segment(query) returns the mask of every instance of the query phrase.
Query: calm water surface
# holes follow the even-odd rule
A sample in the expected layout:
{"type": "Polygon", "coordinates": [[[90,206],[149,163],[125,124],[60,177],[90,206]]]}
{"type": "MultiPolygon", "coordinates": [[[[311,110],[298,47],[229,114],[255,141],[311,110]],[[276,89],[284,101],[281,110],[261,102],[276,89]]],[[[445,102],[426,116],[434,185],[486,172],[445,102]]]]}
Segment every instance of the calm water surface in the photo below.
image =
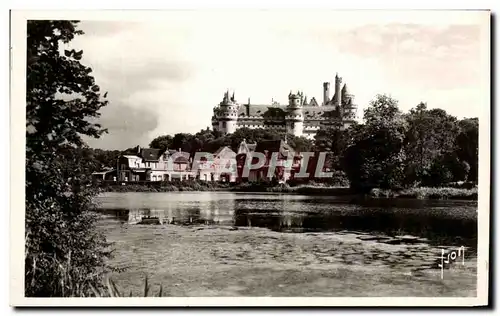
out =
{"type": "Polygon", "coordinates": [[[353,202],[347,197],[337,197],[255,193],[205,192],[168,192],[166,193],[106,193],[98,197],[99,208],[103,215],[103,223],[109,225],[136,224],[145,216],[158,217],[162,223],[181,225],[208,225],[262,227],[276,231],[290,233],[350,231],[368,235],[367,240],[376,240],[383,243],[415,243],[422,239],[431,246],[463,246],[475,250],[477,242],[477,201],[450,201],[401,199],[378,199],[353,202]]]}

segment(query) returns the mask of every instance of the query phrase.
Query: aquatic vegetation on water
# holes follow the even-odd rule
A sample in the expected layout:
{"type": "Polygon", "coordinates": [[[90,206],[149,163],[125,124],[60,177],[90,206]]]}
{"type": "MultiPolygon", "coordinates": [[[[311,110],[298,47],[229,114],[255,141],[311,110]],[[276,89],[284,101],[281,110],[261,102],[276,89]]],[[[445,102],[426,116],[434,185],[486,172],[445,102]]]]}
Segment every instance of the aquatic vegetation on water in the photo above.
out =
{"type": "Polygon", "coordinates": [[[429,187],[418,187],[416,188],[411,188],[398,191],[392,190],[376,189],[372,189],[370,193],[370,197],[399,198],[433,199],[456,199],[477,200],[478,194],[478,188],[464,188],[442,187],[437,188],[429,187]]]}

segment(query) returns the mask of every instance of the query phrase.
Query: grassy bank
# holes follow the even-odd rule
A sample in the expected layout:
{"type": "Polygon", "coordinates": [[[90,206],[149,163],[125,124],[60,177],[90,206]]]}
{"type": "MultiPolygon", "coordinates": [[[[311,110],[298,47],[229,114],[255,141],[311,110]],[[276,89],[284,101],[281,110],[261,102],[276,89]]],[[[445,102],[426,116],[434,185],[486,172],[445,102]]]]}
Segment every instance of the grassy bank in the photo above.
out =
{"type": "Polygon", "coordinates": [[[399,190],[372,189],[369,196],[375,198],[403,198],[426,199],[450,199],[473,200],[477,200],[478,196],[478,188],[464,188],[442,187],[437,188],[425,187],[417,187],[419,188],[414,188],[399,190]]]}
{"type": "Polygon", "coordinates": [[[99,188],[101,192],[167,192],[190,191],[226,191],[231,189],[231,185],[227,183],[197,181],[185,181],[176,183],[172,182],[155,182],[140,184],[128,184],[124,185],[118,184],[101,184],[99,188]]]}
{"type": "Polygon", "coordinates": [[[244,192],[267,192],[297,194],[322,195],[348,195],[352,194],[351,190],[346,187],[341,187],[318,184],[297,185],[293,186],[286,184],[271,185],[267,183],[248,183],[234,184],[214,182],[194,181],[187,181],[175,183],[163,183],[131,184],[122,185],[118,184],[104,184],[100,186],[101,192],[166,192],[189,191],[221,191],[244,192]]]}
{"type": "Polygon", "coordinates": [[[347,187],[343,187],[331,186],[319,184],[305,184],[301,185],[291,186],[287,184],[282,184],[271,186],[266,184],[252,183],[243,183],[245,184],[240,184],[231,188],[232,191],[249,192],[265,192],[284,193],[297,194],[320,195],[353,195],[352,191],[347,187]]]}
{"type": "MultiPolygon", "coordinates": [[[[272,185],[268,183],[239,183],[241,184],[198,181],[186,181],[177,183],[155,182],[140,184],[129,184],[125,185],[113,184],[102,184],[100,187],[101,192],[167,192],[190,191],[220,191],[243,192],[265,192],[295,194],[320,195],[342,196],[347,195],[353,195],[357,194],[347,187],[334,186],[318,183],[294,185],[284,184],[272,185]]],[[[438,188],[422,187],[399,190],[381,189],[372,189],[367,197],[372,198],[398,198],[431,199],[450,199],[477,200],[478,188],[465,188],[443,187],[438,188]]]]}

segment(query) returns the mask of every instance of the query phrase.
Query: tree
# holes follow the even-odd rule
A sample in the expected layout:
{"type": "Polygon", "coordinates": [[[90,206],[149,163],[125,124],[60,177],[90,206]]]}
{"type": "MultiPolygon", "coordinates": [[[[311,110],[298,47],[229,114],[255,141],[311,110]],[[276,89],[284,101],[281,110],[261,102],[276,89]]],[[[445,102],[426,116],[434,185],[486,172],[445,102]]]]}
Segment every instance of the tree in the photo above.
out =
{"type": "Polygon", "coordinates": [[[107,104],[105,93],[102,97],[91,73],[92,69],[81,64],[82,51],[64,50],[64,54],[60,53],[61,45],[66,45],[77,35],[84,34],[77,27],[78,21],[60,21],[32,20],[27,22],[27,79],[26,110],[26,207],[25,296],[64,296],[88,294],[88,284],[99,285],[103,273],[107,268],[105,259],[108,254],[104,237],[95,227],[97,218],[92,214],[92,198],[96,192],[90,188],[90,167],[83,153],[86,146],[81,136],[99,137],[105,130],[95,122],[101,108],[107,104]]]}
{"type": "Polygon", "coordinates": [[[406,171],[407,183],[414,185],[422,184],[428,186],[439,186],[454,181],[474,180],[477,176],[477,151],[478,145],[477,120],[473,119],[458,120],[441,109],[434,109],[428,110],[425,104],[421,103],[406,116],[409,127],[407,134],[407,140],[405,149],[407,154],[406,171]]]}
{"type": "Polygon", "coordinates": [[[205,151],[205,146],[216,138],[216,133],[207,128],[208,129],[202,130],[195,134],[191,141],[191,149],[193,152],[200,151],[205,151]]]}
{"type": "Polygon", "coordinates": [[[471,118],[467,119],[464,119],[458,122],[459,128],[459,132],[456,139],[456,153],[460,160],[464,161],[469,165],[470,169],[467,180],[477,182],[478,180],[478,159],[479,126],[479,122],[477,118],[471,118]]]}
{"type": "Polygon", "coordinates": [[[455,139],[458,132],[458,127],[456,118],[446,113],[446,111],[439,109],[434,109],[428,110],[426,103],[420,103],[416,108],[411,110],[405,117],[408,124],[407,136],[405,150],[407,155],[406,168],[406,182],[411,185],[417,185],[422,183],[424,177],[428,177],[431,166],[443,157],[451,153],[455,148],[455,139]]]}
{"type": "Polygon", "coordinates": [[[347,148],[351,141],[351,131],[355,128],[353,127],[346,129],[333,128],[320,129],[315,136],[315,150],[319,152],[326,152],[330,153],[327,157],[328,161],[327,162],[333,169],[338,170],[342,170],[341,164],[341,160],[347,148]]]}
{"type": "Polygon", "coordinates": [[[310,152],[312,149],[314,144],[313,141],[302,136],[295,136],[291,134],[290,134],[288,135],[287,136],[287,143],[298,152],[310,152]]]}
{"type": "Polygon", "coordinates": [[[172,140],[172,145],[173,149],[177,150],[182,149],[180,150],[185,151],[190,152],[191,148],[190,142],[192,138],[192,134],[186,133],[178,133],[176,134],[175,134],[172,140]]]}
{"type": "Polygon", "coordinates": [[[284,139],[284,134],[277,133],[277,132],[261,128],[252,129],[248,128],[240,128],[233,133],[227,136],[230,140],[232,149],[236,151],[240,143],[244,140],[248,143],[257,143],[263,141],[284,139]]]}
{"type": "Polygon", "coordinates": [[[96,161],[98,166],[98,170],[101,170],[105,168],[116,168],[116,164],[117,160],[121,153],[119,150],[110,150],[94,149],[93,153],[93,157],[96,161]]]}
{"type": "Polygon", "coordinates": [[[164,151],[167,149],[172,148],[173,142],[173,137],[170,135],[162,135],[164,136],[159,136],[152,140],[150,144],[149,145],[150,148],[154,148],[159,149],[162,151],[164,151]]]}
{"type": "Polygon", "coordinates": [[[401,186],[404,173],[403,163],[405,159],[404,144],[406,129],[406,123],[401,113],[398,108],[397,101],[386,95],[378,95],[369,105],[364,114],[365,125],[355,126],[352,132],[352,144],[347,149],[342,160],[342,164],[345,171],[353,188],[357,190],[368,190],[375,187],[384,188],[393,188],[401,186]]]}

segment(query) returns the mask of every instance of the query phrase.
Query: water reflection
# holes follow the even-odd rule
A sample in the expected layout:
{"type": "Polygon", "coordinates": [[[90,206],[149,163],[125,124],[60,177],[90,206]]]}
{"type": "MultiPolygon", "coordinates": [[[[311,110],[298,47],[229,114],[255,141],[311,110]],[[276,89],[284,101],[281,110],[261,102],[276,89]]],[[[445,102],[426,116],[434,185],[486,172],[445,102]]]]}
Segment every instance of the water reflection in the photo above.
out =
{"type": "MultiPolygon", "coordinates": [[[[428,239],[429,244],[440,245],[464,245],[476,249],[477,237],[477,203],[460,201],[430,201],[385,199],[356,201],[356,203],[346,198],[318,197],[256,194],[225,194],[212,192],[208,194],[193,193],[185,194],[157,194],[107,195],[102,200],[102,212],[122,223],[138,224],[144,216],[157,217],[162,224],[190,225],[218,225],[244,227],[262,227],[277,231],[290,233],[311,232],[330,232],[351,231],[379,235],[380,242],[384,242],[384,236],[395,236],[410,235],[428,239]]],[[[409,239],[401,238],[397,240],[390,239],[385,242],[413,242],[409,239]]]]}
{"type": "Polygon", "coordinates": [[[212,225],[233,225],[234,201],[210,201],[203,203],[199,201],[194,201],[192,205],[179,205],[177,202],[169,201],[161,208],[143,208],[121,209],[99,209],[102,213],[109,215],[116,219],[122,223],[133,224],[139,224],[144,217],[153,217],[158,218],[161,224],[197,225],[199,224],[212,225]]]}

